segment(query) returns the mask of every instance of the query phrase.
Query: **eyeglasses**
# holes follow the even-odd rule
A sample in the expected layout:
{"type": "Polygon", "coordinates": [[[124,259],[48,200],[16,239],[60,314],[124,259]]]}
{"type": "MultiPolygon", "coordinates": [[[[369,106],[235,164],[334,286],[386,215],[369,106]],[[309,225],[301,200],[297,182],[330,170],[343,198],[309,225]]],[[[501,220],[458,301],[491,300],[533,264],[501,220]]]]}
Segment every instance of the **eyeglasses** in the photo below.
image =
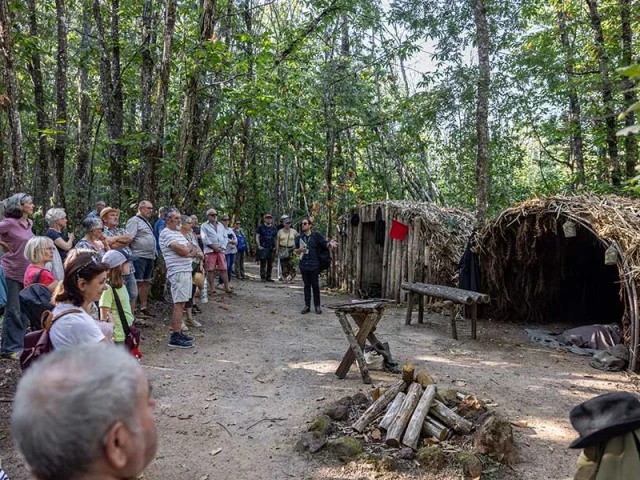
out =
{"type": "Polygon", "coordinates": [[[211,213],[209,214],[207,215],[209,216],[217,216],[217,213],[211,213]]]}
{"type": "Polygon", "coordinates": [[[311,223],[307,222],[304,221],[300,223],[303,225],[308,225],[311,223]]]}
{"type": "Polygon", "coordinates": [[[100,261],[96,256],[91,256],[91,260],[84,264],[77,270],[75,274],[76,278],[79,278],[80,272],[87,267],[93,264],[97,265],[98,263],[99,265],[100,261]]]}
{"type": "Polygon", "coordinates": [[[222,221],[229,221],[229,218],[223,218],[222,221]]]}

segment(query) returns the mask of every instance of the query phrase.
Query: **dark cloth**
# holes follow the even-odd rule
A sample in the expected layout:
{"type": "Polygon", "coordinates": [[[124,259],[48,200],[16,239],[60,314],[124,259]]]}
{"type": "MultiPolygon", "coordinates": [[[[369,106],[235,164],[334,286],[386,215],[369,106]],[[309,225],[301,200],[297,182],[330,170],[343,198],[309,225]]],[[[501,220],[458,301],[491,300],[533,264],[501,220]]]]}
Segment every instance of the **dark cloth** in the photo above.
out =
{"type": "Polygon", "coordinates": [[[479,292],[480,284],[480,275],[478,255],[472,251],[472,247],[475,234],[472,234],[468,241],[463,255],[460,261],[460,265],[459,288],[470,291],[479,292]]]}
{"type": "MultiPolygon", "coordinates": [[[[66,242],[68,241],[68,235],[65,231],[58,232],[55,230],[50,228],[45,231],[45,235],[49,238],[55,243],[58,238],[62,238],[63,241],[66,242]]],[[[62,262],[64,263],[69,250],[65,250],[55,245],[60,255],[62,262]]]]}
{"type": "Polygon", "coordinates": [[[615,324],[594,324],[573,328],[562,333],[561,339],[564,343],[582,348],[588,348],[592,349],[603,350],[609,347],[622,343],[622,332],[619,325],[615,324]]]}
{"type": "Polygon", "coordinates": [[[301,256],[299,267],[301,272],[308,271],[319,270],[318,247],[323,248],[328,248],[328,243],[324,235],[319,232],[314,232],[309,235],[302,234],[295,238],[295,248],[299,250],[301,240],[306,244],[308,252],[301,256]]]}
{"type": "Polygon", "coordinates": [[[375,234],[375,241],[376,245],[384,245],[385,240],[385,236],[386,226],[384,219],[383,221],[383,216],[381,207],[378,207],[376,211],[375,234]]]}
{"type": "Polygon", "coordinates": [[[20,292],[24,287],[23,283],[8,278],[6,279],[7,289],[7,303],[5,307],[4,318],[2,326],[2,335],[0,353],[15,353],[20,352],[23,348],[24,337],[26,336],[27,323],[24,323],[21,314],[20,298],[19,296],[20,292]]]}
{"type": "Polygon", "coordinates": [[[134,272],[135,278],[137,282],[149,282],[152,280],[155,261],[153,259],[139,258],[133,262],[135,271],[134,272]]]}
{"type": "Polygon", "coordinates": [[[263,258],[260,259],[260,276],[262,280],[266,280],[271,279],[272,275],[272,271],[274,254],[274,249],[262,249],[263,254],[263,258]]]}
{"type": "Polygon", "coordinates": [[[240,251],[240,249],[236,255],[236,259],[234,264],[235,276],[238,278],[244,279],[245,277],[244,264],[245,255],[245,251],[240,251]]]}
{"type": "Polygon", "coordinates": [[[260,246],[264,248],[271,249],[275,249],[276,243],[277,228],[273,225],[269,226],[262,224],[257,228],[256,232],[259,236],[260,246]]]}
{"type": "Polygon", "coordinates": [[[319,307],[321,303],[320,302],[319,275],[319,269],[309,270],[301,271],[303,281],[304,285],[304,298],[306,307],[310,307],[311,297],[311,291],[313,291],[314,306],[319,307]]]}
{"type": "Polygon", "coordinates": [[[192,226],[193,232],[197,239],[198,244],[201,250],[204,251],[204,245],[201,236],[201,227],[196,225],[192,226]]]}

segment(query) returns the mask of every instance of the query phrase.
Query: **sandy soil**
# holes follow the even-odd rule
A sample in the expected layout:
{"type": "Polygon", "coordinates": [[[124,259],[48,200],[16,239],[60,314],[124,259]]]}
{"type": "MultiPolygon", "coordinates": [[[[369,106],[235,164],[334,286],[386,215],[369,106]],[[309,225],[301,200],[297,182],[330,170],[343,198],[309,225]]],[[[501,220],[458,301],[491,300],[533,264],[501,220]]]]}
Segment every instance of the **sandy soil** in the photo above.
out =
{"type": "MultiPolygon", "coordinates": [[[[156,327],[144,329],[143,363],[153,385],[158,404],[157,417],[161,438],[157,458],[145,473],[145,479],[221,479],[238,480],[261,479],[398,479],[437,478],[416,470],[399,473],[380,473],[352,464],[344,466],[320,457],[302,456],[293,451],[294,444],[309,422],[331,401],[361,391],[369,394],[374,387],[363,385],[355,369],[342,381],[332,375],[348,345],[335,316],[327,309],[323,315],[299,315],[302,302],[302,285],[265,284],[255,281],[255,266],[248,266],[254,280],[235,282],[236,295],[219,294],[217,299],[203,306],[204,313],[197,317],[205,326],[192,333],[198,343],[194,350],[172,351],[166,347],[168,322],[158,320],[156,327]]],[[[520,325],[479,321],[478,341],[470,340],[468,322],[459,322],[459,341],[448,338],[447,317],[431,314],[424,325],[404,326],[404,307],[388,307],[378,329],[379,338],[389,342],[393,356],[400,362],[410,361],[433,376],[439,386],[456,388],[478,395],[512,420],[526,420],[529,428],[514,428],[519,462],[506,478],[521,479],[565,479],[572,475],[578,452],[565,448],[575,435],[568,421],[568,412],[574,405],[600,393],[621,390],[638,391],[637,377],[622,373],[603,373],[589,367],[586,358],[529,345],[520,325]]],[[[0,402],[0,443],[4,468],[13,480],[27,479],[24,467],[13,446],[6,426],[11,403],[0,402]]],[[[17,379],[16,364],[0,359],[0,397],[10,398],[17,379]]],[[[326,291],[322,302],[327,305],[349,299],[326,291]]],[[[374,383],[392,381],[394,376],[374,371],[374,383]]]]}

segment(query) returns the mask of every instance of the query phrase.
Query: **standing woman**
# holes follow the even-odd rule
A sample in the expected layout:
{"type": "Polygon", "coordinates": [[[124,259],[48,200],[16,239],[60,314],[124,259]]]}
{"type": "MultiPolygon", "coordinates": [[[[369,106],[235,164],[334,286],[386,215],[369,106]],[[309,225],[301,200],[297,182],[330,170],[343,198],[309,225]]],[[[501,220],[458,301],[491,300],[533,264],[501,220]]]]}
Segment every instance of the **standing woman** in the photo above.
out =
{"type": "Polygon", "coordinates": [[[228,240],[227,246],[225,250],[225,258],[227,266],[227,276],[230,284],[232,278],[232,274],[235,260],[237,252],[237,238],[233,229],[229,227],[230,217],[227,215],[223,215],[222,220],[222,224],[225,230],[228,240]]]}
{"type": "Polygon", "coordinates": [[[0,222],[0,246],[5,252],[0,261],[0,265],[3,269],[7,285],[7,301],[5,309],[0,350],[0,355],[5,358],[16,359],[22,349],[27,325],[21,322],[19,294],[24,287],[23,282],[26,270],[29,265],[29,261],[24,255],[25,247],[29,239],[34,236],[32,229],[33,223],[28,217],[33,214],[34,207],[32,198],[24,193],[17,193],[4,201],[4,214],[6,218],[0,222]]]}
{"type": "Polygon", "coordinates": [[[313,290],[313,296],[315,309],[315,313],[320,314],[322,313],[320,298],[319,279],[320,265],[318,257],[318,248],[328,248],[328,243],[324,235],[318,232],[312,232],[311,228],[312,226],[310,219],[306,218],[301,221],[302,233],[295,240],[295,251],[300,257],[300,262],[299,266],[304,284],[304,294],[305,306],[301,312],[303,315],[310,312],[311,291],[313,290]]]}
{"type": "Polygon", "coordinates": [[[276,238],[276,254],[280,261],[282,272],[282,279],[286,282],[293,280],[295,276],[295,270],[293,264],[294,249],[295,243],[295,239],[298,233],[295,229],[291,228],[291,220],[288,216],[284,218],[283,228],[278,231],[276,238]]]}
{"type": "Polygon", "coordinates": [[[49,237],[54,243],[60,256],[62,262],[64,263],[69,250],[73,247],[73,241],[76,239],[73,233],[67,234],[66,229],[68,221],[67,216],[64,209],[60,208],[53,208],[46,211],[45,220],[49,228],[45,232],[45,236],[49,237]]]}
{"type": "Polygon", "coordinates": [[[88,249],[97,253],[101,259],[106,252],[107,248],[105,239],[103,229],[103,223],[99,218],[93,217],[87,217],[82,223],[85,233],[84,237],[78,241],[78,242],[75,246],[76,249],[88,249]]]}
{"type": "Polygon", "coordinates": [[[234,226],[233,230],[237,240],[237,251],[236,258],[234,264],[234,272],[237,278],[244,279],[246,278],[244,268],[244,263],[245,255],[248,249],[245,235],[242,229],[240,220],[236,220],[234,226]]]}

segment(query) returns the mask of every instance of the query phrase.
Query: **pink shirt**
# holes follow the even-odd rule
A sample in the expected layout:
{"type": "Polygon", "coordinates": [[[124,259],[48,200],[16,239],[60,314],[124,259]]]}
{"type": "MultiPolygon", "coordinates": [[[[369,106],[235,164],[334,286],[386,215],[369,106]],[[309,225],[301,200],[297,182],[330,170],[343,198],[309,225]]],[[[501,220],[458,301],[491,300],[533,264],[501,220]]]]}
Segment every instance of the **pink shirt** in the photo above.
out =
{"type": "Polygon", "coordinates": [[[29,265],[25,273],[23,283],[25,288],[34,283],[35,278],[39,271],[41,271],[38,283],[47,286],[56,281],[54,275],[48,270],[35,265],[29,265]]]}
{"type": "Polygon", "coordinates": [[[6,278],[22,283],[26,269],[30,265],[30,261],[25,258],[24,253],[24,249],[28,240],[34,236],[32,229],[33,223],[30,219],[26,228],[18,219],[12,218],[6,218],[0,222],[0,239],[8,244],[12,251],[4,253],[0,260],[0,265],[4,270],[6,278]]]}

